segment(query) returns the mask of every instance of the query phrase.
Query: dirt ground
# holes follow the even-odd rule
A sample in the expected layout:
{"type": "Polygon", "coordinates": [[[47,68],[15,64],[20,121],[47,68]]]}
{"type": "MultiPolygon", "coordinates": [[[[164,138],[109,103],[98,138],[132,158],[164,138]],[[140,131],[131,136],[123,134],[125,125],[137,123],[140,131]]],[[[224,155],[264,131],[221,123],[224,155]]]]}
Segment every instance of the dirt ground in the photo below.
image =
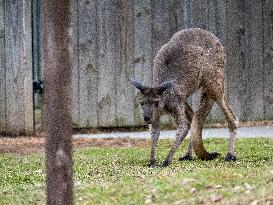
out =
{"type": "MultiPolygon", "coordinates": [[[[38,131],[39,135],[31,136],[9,137],[0,135],[0,154],[5,153],[27,154],[43,152],[44,150],[45,135],[42,131],[38,131]]],[[[74,149],[88,147],[141,147],[148,146],[149,141],[145,139],[118,138],[101,138],[93,139],[81,138],[73,139],[74,149]]],[[[95,130],[81,129],[75,129],[73,134],[83,134],[98,133],[102,133],[116,131],[135,131],[135,129],[139,131],[148,130],[147,126],[138,127],[133,129],[124,128],[112,129],[114,128],[108,129],[99,129],[95,130]]],[[[273,125],[273,121],[253,121],[251,122],[240,122],[240,127],[248,127],[266,125],[273,125]]],[[[226,124],[210,124],[209,128],[210,127],[226,127],[226,124]]]]}
{"type": "MultiPolygon", "coordinates": [[[[45,139],[44,134],[38,134],[40,135],[32,136],[28,136],[12,137],[14,138],[0,136],[0,154],[6,153],[27,154],[35,153],[39,153],[44,151],[44,147],[45,139]]],[[[148,145],[148,141],[144,139],[117,138],[109,138],[105,139],[101,138],[93,139],[79,138],[75,138],[77,139],[73,139],[73,143],[74,149],[88,147],[141,147],[146,146],[148,145]]]]}

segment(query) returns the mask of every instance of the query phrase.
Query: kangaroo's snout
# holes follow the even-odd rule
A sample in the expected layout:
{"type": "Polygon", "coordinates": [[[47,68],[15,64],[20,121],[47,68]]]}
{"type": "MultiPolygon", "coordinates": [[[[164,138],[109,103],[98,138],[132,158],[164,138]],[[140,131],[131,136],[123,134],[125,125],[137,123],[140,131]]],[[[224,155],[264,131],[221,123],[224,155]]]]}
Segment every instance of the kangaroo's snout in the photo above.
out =
{"type": "Polygon", "coordinates": [[[145,116],[144,117],[144,120],[148,125],[151,121],[151,117],[145,116]]]}

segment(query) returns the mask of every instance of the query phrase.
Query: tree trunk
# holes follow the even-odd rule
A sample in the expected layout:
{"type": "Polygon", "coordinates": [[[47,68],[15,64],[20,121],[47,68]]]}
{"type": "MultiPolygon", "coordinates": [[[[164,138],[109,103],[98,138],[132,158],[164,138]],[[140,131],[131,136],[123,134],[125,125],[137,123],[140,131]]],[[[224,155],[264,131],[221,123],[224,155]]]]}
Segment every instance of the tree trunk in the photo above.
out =
{"type": "Polygon", "coordinates": [[[42,1],[42,17],[41,22],[42,40],[42,44],[44,64],[45,88],[45,110],[46,136],[46,159],[47,177],[46,181],[47,189],[47,204],[73,204],[73,194],[72,163],[71,148],[72,150],[71,137],[71,107],[70,90],[71,73],[69,63],[69,40],[68,36],[69,16],[69,0],[60,0],[56,1],[52,0],[42,1]]]}

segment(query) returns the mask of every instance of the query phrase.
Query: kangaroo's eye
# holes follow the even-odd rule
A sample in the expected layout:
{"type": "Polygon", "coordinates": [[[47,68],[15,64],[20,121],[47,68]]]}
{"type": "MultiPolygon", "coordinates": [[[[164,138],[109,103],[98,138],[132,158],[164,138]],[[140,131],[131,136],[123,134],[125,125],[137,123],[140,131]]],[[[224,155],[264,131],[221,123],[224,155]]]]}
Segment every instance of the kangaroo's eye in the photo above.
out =
{"type": "Polygon", "coordinates": [[[144,104],[144,102],[142,101],[140,103],[142,107],[144,104]]]}

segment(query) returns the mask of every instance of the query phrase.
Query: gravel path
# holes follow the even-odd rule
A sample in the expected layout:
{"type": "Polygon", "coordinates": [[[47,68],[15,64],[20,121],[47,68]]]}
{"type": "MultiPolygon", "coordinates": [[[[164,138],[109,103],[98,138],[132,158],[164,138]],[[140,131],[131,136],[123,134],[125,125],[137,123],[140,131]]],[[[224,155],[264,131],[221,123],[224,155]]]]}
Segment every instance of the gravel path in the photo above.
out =
{"type": "MultiPolygon", "coordinates": [[[[114,132],[110,133],[92,134],[80,134],[74,135],[74,137],[89,138],[140,138],[149,139],[150,135],[149,131],[144,131],[140,132],[114,132]]],[[[251,137],[249,138],[258,137],[264,137],[273,138],[273,124],[268,126],[244,127],[238,128],[238,137],[251,137]]],[[[226,138],[230,135],[227,128],[205,128],[207,129],[203,129],[203,138],[226,138]]],[[[174,138],[175,136],[175,130],[163,130],[165,131],[161,131],[160,137],[161,139],[166,138],[174,138]]]]}

